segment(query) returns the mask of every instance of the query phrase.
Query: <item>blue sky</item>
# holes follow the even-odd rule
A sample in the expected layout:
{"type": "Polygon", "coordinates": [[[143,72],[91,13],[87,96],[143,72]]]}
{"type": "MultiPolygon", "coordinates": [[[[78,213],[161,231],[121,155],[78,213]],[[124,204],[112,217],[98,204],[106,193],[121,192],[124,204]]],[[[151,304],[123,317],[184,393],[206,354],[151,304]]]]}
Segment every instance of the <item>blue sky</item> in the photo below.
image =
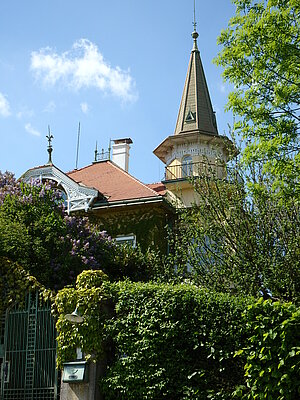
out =
{"type": "MultiPolygon", "coordinates": [[[[53,163],[65,172],[75,168],[78,124],[80,120],[81,128],[78,168],[90,164],[93,160],[96,140],[99,148],[107,148],[110,139],[129,137],[133,140],[130,157],[129,172],[146,183],[159,181],[163,176],[164,166],[151,152],[168,136],[173,134],[192,46],[193,0],[117,0],[113,1],[95,0],[8,0],[0,3],[0,171],[10,170],[18,177],[28,169],[47,163],[47,128],[49,124],[53,135],[53,163]]],[[[234,15],[234,7],[229,0],[198,0],[196,6],[197,30],[199,34],[198,43],[220,134],[227,133],[227,123],[232,124],[232,115],[223,112],[230,88],[221,79],[222,70],[211,63],[219,50],[216,41],[221,29],[227,26],[229,18],[234,15]]]]}

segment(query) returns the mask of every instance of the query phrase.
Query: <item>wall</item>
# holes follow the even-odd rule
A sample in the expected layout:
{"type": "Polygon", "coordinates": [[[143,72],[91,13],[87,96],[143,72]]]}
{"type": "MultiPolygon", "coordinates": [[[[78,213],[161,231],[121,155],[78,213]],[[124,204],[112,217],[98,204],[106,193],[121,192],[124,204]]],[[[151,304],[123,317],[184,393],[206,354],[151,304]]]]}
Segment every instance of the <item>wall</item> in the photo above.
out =
{"type": "Polygon", "coordinates": [[[160,205],[150,205],[152,204],[133,207],[126,206],[116,209],[96,210],[90,217],[91,222],[97,224],[102,229],[106,230],[110,236],[115,237],[119,235],[135,234],[137,241],[143,251],[150,247],[151,248],[160,250],[163,254],[167,252],[167,226],[171,224],[174,217],[173,212],[160,205]]]}

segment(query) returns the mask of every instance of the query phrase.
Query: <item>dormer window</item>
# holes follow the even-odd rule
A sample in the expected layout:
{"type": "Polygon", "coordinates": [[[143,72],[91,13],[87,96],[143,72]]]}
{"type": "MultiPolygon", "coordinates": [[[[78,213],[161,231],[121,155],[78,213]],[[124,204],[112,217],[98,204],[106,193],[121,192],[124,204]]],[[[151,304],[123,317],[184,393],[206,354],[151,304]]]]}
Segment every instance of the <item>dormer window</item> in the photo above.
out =
{"type": "Polygon", "coordinates": [[[193,174],[193,170],[192,157],[189,155],[185,156],[184,156],[182,160],[182,177],[186,177],[194,175],[193,174]]]}
{"type": "Polygon", "coordinates": [[[191,111],[189,111],[185,119],[185,122],[194,122],[195,120],[195,113],[194,113],[191,111]]]}

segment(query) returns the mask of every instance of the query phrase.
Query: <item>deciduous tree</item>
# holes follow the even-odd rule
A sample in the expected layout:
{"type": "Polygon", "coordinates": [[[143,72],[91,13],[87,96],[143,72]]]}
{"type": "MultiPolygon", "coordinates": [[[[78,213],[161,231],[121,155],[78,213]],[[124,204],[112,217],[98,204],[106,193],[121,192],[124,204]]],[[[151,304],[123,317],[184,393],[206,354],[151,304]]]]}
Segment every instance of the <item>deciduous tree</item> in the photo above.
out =
{"type": "Polygon", "coordinates": [[[198,204],[189,209],[183,211],[180,215],[177,232],[174,239],[175,258],[174,263],[177,267],[178,274],[191,279],[199,285],[220,291],[246,295],[271,297],[298,302],[300,286],[300,252],[299,248],[300,236],[299,204],[295,201],[289,203],[279,202],[271,189],[264,176],[252,192],[248,191],[249,182],[253,184],[253,180],[239,174],[234,170],[229,170],[226,179],[222,180],[214,179],[204,176],[194,179],[193,183],[199,198],[198,204]]]}
{"type": "Polygon", "coordinates": [[[265,169],[278,179],[273,181],[276,188],[281,187],[281,195],[299,188],[300,157],[299,152],[299,140],[300,112],[299,97],[300,79],[299,75],[300,37],[300,5],[298,0],[232,0],[236,7],[236,15],[230,19],[228,26],[220,35],[218,41],[223,47],[215,62],[223,67],[225,80],[234,85],[234,89],[229,95],[228,107],[236,117],[235,130],[242,136],[245,141],[244,161],[248,164],[254,161],[262,161],[265,169]]]}

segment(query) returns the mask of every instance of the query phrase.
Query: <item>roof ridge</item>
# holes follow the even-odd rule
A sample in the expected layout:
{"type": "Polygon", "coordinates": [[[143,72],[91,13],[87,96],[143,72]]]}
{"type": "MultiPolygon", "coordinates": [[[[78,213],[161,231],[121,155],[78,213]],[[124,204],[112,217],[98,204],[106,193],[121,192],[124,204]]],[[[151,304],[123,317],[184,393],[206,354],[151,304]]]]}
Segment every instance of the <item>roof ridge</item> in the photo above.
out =
{"type": "Polygon", "coordinates": [[[158,193],[139,180],[129,173],[110,160],[107,160],[115,169],[120,170],[123,174],[127,176],[136,182],[140,184],[148,190],[149,190],[154,194],[159,197],[158,193]]]}
{"type": "MultiPolygon", "coordinates": [[[[79,171],[81,171],[85,169],[94,165],[96,163],[92,163],[90,164],[85,166],[78,169],[74,169],[70,171],[66,172],[66,174],[75,173],[79,171]]],[[[109,160],[104,160],[107,161],[109,160]]]]}

